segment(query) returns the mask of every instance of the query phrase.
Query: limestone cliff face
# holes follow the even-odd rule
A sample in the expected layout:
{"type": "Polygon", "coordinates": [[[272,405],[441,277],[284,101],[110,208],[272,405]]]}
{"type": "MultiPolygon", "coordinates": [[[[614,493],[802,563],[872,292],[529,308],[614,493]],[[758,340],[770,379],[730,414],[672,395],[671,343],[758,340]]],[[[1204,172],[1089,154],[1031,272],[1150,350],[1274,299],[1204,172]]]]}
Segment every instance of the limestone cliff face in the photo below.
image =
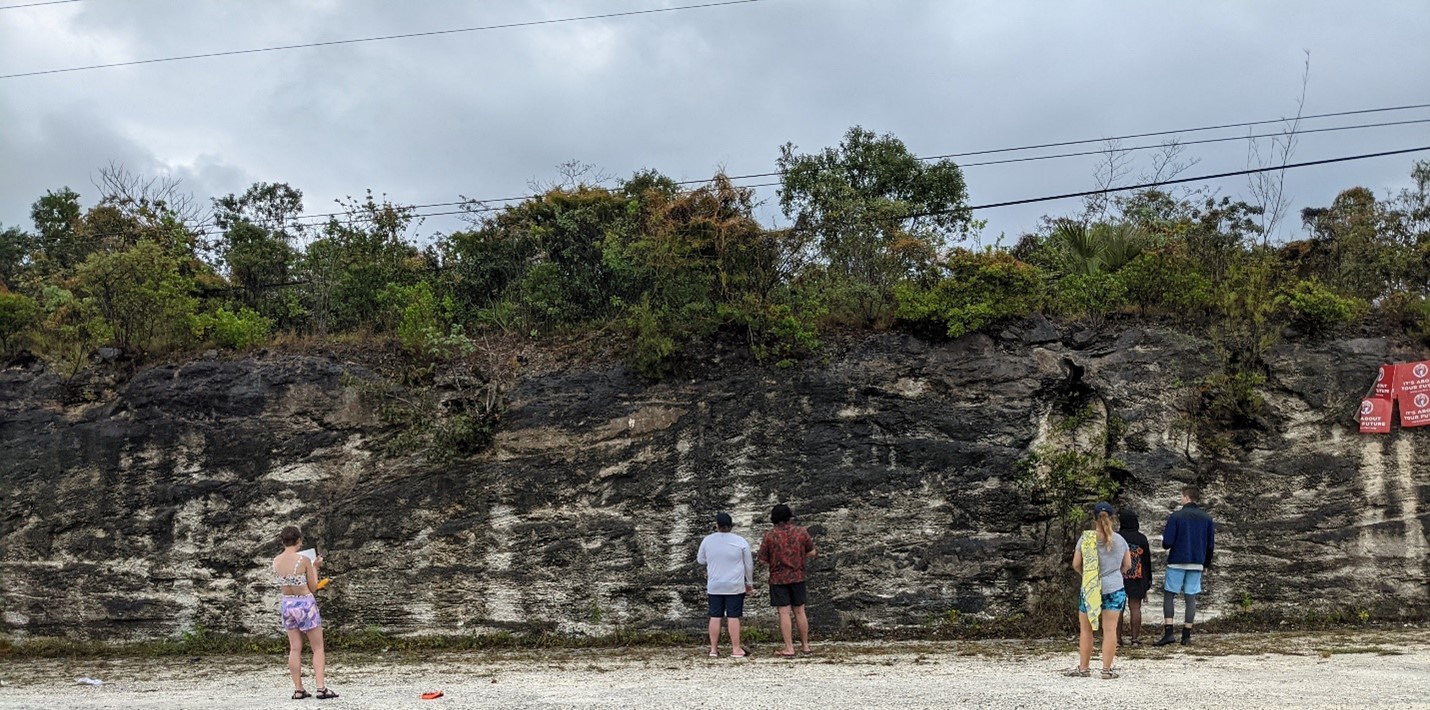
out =
{"type": "Polygon", "coordinates": [[[1380,617],[1429,613],[1430,430],[1365,437],[1354,432],[1354,406],[1391,348],[1379,339],[1285,346],[1275,352],[1262,427],[1232,435],[1216,453],[1188,431],[1190,385],[1214,369],[1207,344],[1173,333],[1138,330],[1066,346],[1043,325],[934,346],[898,334],[873,337],[823,362],[782,370],[712,364],[701,377],[650,384],[613,365],[519,378],[492,448],[478,456],[438,466],[415,454],[393,458],[380,452],[394,431],[368,411],[352,382],[373,375],[335,360],[295,356],[203,361],[148,369],[127,382],[109,402],[65,406],[58,379],[40,370],[0,371],[0,632],[14,636],[155,637],[195,628],[265,634],[275,629],[277,600],[268,566],[279,526],[296,522],[326,555],[333,586],[319,594],[330,627],[424,633],[477,633],[501,629],[602,633],[618,628],[701,628],[703,574],[692,559],[715,511],[730,510],[740,532],[757,544],[772,503],[789,502],[822,549],[811,568],[811,617],[816,627],[888,629],[926,624],[953,611],[986,618],[1060,610],[1072,595],[1067,543],[1046,466],[1028,465],[1029,455],[1074,450],[1097,462],[1112,457],[1122,504],[1142,511],[1144,531],[1155,540],[1183,482],[1200,482],[1220,527],[1218,564],[1204,608],[1225,612],[1245,602],[1273,606],[1356,605],[1380,617]]]}

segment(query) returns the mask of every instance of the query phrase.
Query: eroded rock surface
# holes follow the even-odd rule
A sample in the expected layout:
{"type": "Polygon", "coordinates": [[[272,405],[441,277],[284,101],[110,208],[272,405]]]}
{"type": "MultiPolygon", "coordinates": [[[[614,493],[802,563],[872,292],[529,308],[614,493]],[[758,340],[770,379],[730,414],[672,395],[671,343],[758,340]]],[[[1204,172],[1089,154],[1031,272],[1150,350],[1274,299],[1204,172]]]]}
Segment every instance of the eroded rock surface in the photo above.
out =
{"type": "Polygon", "coordinates": [[[57,378],[37,370],[0,371],[0,632],[18,636],[155,637],[193,629],[266,634],[275,628],[277,600],[268,568],[278,527],[294,521],[329,558],[322,610],[330,627],[424,633],[549,629],[570,633],[702,627],[703,573],[692,560],[716,510],[731,511],[741,533],[757,543],[772,503],[789,502],[823,551],[811,568],[811,619],[819,629],[909,627],[949,618],[998,618],[1045,611],[1072,595],[1063,528],[1046,498],[1021,483],[1038,474],[1019,462],[1051,446],[1095,450],[1122,462],[1120,503],[1142,511],[1144,529],[1154,540],[1182,482],[1200,482],[1220,526],[1218,563],[1204,609],[1228,611],[1242,605],[1365,609],[1378,617],[1427,614],[1430,429],[1367,437],[1355,433],[1352,416],[1378,365],[1396,355],[1380,339],[1284,346],[1274,353],[1263,429],[1238,433],[1217,457],[1188,432],[1187,408],[1193,384],[1216,368],[1207,344],[1169,332],[1133,330],[1092,343],[1059,343],[1041,322],[1024,338],[971,337],[936,346],[898,335],[877,336],[822,362],[781,370],[738,364],[714,366],[701,377],[651,384],[614,365],[520,378],[489,452],[440,466],[415,453],[394,458],[381,452],[394,430],[367,409],[352,381],[373,375],[335,360],[295,356],[200,361],[142,371],[109,402],[66,407],[57,378]]]}

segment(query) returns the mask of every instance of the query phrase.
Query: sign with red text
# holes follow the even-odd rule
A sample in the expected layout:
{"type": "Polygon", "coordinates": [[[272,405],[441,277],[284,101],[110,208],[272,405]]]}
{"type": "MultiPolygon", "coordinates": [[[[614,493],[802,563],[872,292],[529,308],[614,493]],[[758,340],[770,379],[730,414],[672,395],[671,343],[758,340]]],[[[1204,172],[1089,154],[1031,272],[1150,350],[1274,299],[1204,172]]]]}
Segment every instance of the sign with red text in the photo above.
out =
{"type": "Polygon", "coordinates": [[[1430,361],[1398,364],[1394,366],[1394,390],[1397,397],[1401,397],[1423,393],[1430,393],[1430,361]]]}
{"type": "Polygon", "coordinates": [[[1378,398],[1387,399],[1393,399],[1395,395],[1395,387],[1396,365],[1390,364],[1384,364],[1379,367],[1377,376],[1374,385],[1373,396],[1378,398]]]}
{"type": "Polygon", "coordinates": [[[1400,396],[1400,422],[1402,427],[1416,427],[1430,425],[1430,393],[1424,392],[1408,394],[1402,392],[1400,396]]]}
{"type": "MultiPolygon", "coordinates": [[[[1366,398],[1361,403],[1359,419],[1361,433],[1389,433],[1391,429],[1391,423],[1393,407],[1393,400],[1378,398],[1366,398]]],[[[1404,416],[1402,412],[1402,423],[1404,416]]]]}

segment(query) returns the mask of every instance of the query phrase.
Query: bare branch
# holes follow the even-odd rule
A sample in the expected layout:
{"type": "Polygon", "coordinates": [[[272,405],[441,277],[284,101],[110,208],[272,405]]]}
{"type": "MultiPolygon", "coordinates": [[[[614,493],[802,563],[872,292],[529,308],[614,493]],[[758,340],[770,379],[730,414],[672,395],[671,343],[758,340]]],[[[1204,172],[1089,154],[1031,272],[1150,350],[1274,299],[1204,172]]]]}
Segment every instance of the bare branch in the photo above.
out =
{"type": "Polygon", "coordinates": [[[1292,198],[1285,192],[1285,166],[1290,163],[1299,142],[1299,133],[1309,84],[1310,52],[1305,51],[1301,84],[1295,116],[1291,119],[1284,120],[1281,135],[1270,137],[1268,146],[1263,150],[1262,139],[1248,139],[1248,167],[1263,168],[1278,165],[1284,169],[1269,172],[1257,173],[1248,177],[1248,190],[1254,205],[1262,208],[1260,222],[1263,244],[1267,244],[1273,238],[1285,215],[1292,198]]]}

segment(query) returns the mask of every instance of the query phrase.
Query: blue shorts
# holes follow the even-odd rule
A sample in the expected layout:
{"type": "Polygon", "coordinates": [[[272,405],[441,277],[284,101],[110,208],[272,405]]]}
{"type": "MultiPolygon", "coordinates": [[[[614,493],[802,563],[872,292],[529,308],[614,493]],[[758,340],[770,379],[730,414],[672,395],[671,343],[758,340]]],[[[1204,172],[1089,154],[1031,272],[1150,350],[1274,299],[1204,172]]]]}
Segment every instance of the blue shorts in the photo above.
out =
{"type": "Polygon", "coordinates": [[[720,595],[712,594],[708,595],[709,603],[709,617],[714,618],[726,617],[731,618],[741,618],[743,614],[743,609],[745,598],[745,593],[720,595]]]}
{"type": "MultiPolygon", "coordinates": [[[[1127,600],[1125,589],[1121,589],[1107,594],[1101,594],[1102,611],[1105,612],[1111,611],[1120,612],[1126,608],[1127,600]]],[[[1079,611],[1083,613],[1088,613],[1089,611],[1084,599],[1080,596],[1079,611]]]]}
{"type": "Polygon", "coordinates": [[[1181,593],[1187,595],[1196,595],[1200,593],[1203,571],[1199,570],[1188,570],[1169,568],[1165,570],[1164,591],[1174,594],[1181,593]]]}

